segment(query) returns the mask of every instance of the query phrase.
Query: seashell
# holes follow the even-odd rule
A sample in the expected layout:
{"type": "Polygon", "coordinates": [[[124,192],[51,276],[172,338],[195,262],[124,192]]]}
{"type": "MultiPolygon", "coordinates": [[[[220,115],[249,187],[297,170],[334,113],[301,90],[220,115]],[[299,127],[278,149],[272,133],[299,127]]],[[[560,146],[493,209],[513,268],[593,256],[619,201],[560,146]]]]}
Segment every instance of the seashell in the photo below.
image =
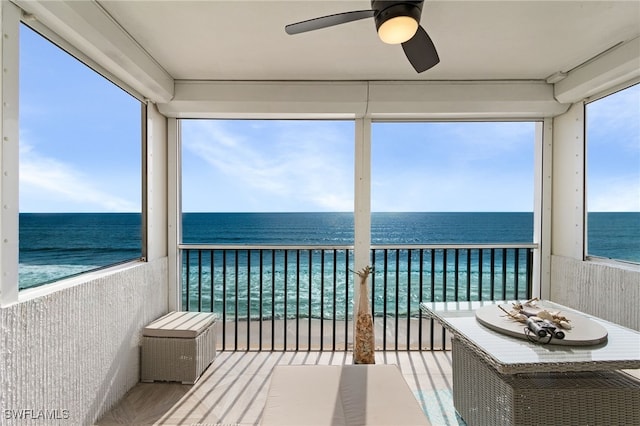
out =
{"type": "Polygon", "coordinates": [[[518,313],[514,315],[514,319],[515,319],[520,322],[525,323],[528,317],[526,315],[519,313],[518,313]]]}
{"type": "Polygon", "coordinates": [[[553,320],[553,315],[549,312],[545,310],[541,310],[537,315],[538,317],[543,319],[544,321],[545,319],[551,321],[553,320]]]}
{"type": "Polygon", "coordinates": [[[525,315],[528,317],[530,317],[537,316],[538,312],[539,311],[535,311],[522,309],[518,312],[525,315]]]}
{"type": "Polygon", "coordinates": [[[567,321],[561,320],[563,321],[559,321],[559,324],[561,328],[566,329],[570,329],[572,328],[571,324],[567,321]]]}

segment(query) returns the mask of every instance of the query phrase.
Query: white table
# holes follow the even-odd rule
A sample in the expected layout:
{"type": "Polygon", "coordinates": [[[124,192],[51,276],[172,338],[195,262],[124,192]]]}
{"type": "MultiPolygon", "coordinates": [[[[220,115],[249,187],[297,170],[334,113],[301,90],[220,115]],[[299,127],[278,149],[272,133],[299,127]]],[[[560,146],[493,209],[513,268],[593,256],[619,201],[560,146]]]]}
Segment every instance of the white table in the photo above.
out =
{"type": "MultiPolygon", "coordinates": [[[[503,304],[508,302],[437,302],[420,304],[422,312],[441,323],[453,336],[453,387],[455,408],[468,424],[518,424],[640,424],[640,381],[616,370],[640,368],[640,333],[595,317],[587,317],[605,327],[608,333],[607,343],[591,346],[542,345],[501,334],[482,325],[475,319],[475,310],[488,304],[503,304]]],[[[542,302],[543,307],[579,315],[585,314],[550,302],[542,302]]]]}

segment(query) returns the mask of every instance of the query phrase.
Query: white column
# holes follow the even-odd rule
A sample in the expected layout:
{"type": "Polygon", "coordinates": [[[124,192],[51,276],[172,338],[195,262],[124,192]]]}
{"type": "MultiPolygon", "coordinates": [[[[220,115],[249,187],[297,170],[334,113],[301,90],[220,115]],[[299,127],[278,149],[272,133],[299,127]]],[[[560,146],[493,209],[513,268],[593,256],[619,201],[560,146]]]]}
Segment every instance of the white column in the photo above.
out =
{"type": "MultiPolygon", "coordinates": [[[[370,255],[371,237],[370,232],[371,226],[371,119],[355,119],[355,168],[354,173],[355,177],[354,190],[354,270],[359,271],[371,263],[370,255]]],[[[357,310],[357,303],[359,291],[359,277],[354,272],[353,276],[354,288],[354,320],[357,310]]]]}
{"type": "Polygon", "coordinates": [[[168,256],[168,292],[169,310],[181,310],[181,257],[178,249],[178,245],[181,241],[181,167],[180,122],[174,118],[167,119],[167,147],[168,169],[167,173],[168,179],[167,189],[168,211],[167,216],[168,256]]]}
{"type": "Polygon", "coordinates": [[[167,256],[167,214],[168,210],[167,197],[168,170],[167,153],[167,119],[157,111],[155,104],[148,102],[145,108],[146,147],[144,151],[145,155],[144,159],[145,165],[144,169],[146,174],[145,183],[144,199],[146,220],[146,257],[150,261],[167,256]]]}
{"type": "Polygon", "coordinates": [[[532,295],[544,299],[548,299],[550,294],[551,233],[552,191],[552,151],[553,121],[550,117],[536,124],[535,144],[534,209],[534,242],[538,244],[538,250],[534,252],[533,266],[533,284],[532,295]]]}
{"type": "Polygon", "coordinates": [[[580,260],[584,259],[584,229],[585,211],[584,207],[585,185],[585,177],[584,173],[585,163],[584,134],[585,125],[584,104],[580,102],[573,105],[568,112],[553,119],[553,156],[552,215],[553,237],[551,250],[552,254],[580,260]]]}
{"type": "Polygon", "coordinates": [[[0,28],[2,35],[0,43],[0,99],[0,127],[1,141],[0,154],[1,182],[0,197],[1,201],[0,210],[0,306],[5,307],[18,301],[19,223],[19,88],[19,26],[21,10],[10,2],[2,1],[0,5],[0,28]]]}

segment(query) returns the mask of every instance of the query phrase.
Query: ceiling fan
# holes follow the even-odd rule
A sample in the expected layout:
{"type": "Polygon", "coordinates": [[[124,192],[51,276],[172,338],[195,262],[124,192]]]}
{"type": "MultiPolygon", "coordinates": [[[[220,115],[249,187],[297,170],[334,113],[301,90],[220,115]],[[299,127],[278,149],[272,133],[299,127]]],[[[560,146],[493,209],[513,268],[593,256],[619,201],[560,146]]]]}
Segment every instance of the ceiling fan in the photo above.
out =
{"type": "Polygon", "coordinates": [[[406,56],[411,64],[418,73],[428,70],[440,62],[439,56],[431,39],[423,27],[419,24],[424,1],[391,1],[371,0],[371,10],[352,11],[325,16],[290,24],[285,26],[286,33],[292,35],[324,28],[373,17],[379,37],[384,42],[390,44],[401,44],[406,56]]]}

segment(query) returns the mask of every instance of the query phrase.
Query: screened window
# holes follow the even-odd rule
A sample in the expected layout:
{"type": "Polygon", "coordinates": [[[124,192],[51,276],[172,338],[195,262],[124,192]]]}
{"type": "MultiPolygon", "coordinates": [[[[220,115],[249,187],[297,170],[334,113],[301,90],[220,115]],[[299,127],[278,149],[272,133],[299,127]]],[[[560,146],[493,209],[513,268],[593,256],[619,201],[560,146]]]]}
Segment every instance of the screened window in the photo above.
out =
{"type": "Polygon", "coordinates": [[[348,244],[353,243],[353,225],[354,121],[255,120],[181,120],[182,146],[182,181],[183,243],[348,244]]]}
{"type": "Polygon", "coordinates": [[[533,239],[534,161],[535,122],[477,122],[383,123],[372,124],[372,244],[494,243],[530,243],[533,239]],[[404,223],[403,232],[394,233],[388,231],[396,228],[399,221],[404,223]]]}
{"type": "Polygon", "coordinates": [[[140,257],[142,250],[141,221],[141,110],[142,103],[23,24],[20,29],[20,149],[19,286],[22,290],[73,275],[140,257]]]}
{"type": "Polygon", "coordinates": [[[586,252],[587,256],[605,258],[640,263],[640,85],[636,85],[586,104],[586,149],[587,219],[586,252]]]}

